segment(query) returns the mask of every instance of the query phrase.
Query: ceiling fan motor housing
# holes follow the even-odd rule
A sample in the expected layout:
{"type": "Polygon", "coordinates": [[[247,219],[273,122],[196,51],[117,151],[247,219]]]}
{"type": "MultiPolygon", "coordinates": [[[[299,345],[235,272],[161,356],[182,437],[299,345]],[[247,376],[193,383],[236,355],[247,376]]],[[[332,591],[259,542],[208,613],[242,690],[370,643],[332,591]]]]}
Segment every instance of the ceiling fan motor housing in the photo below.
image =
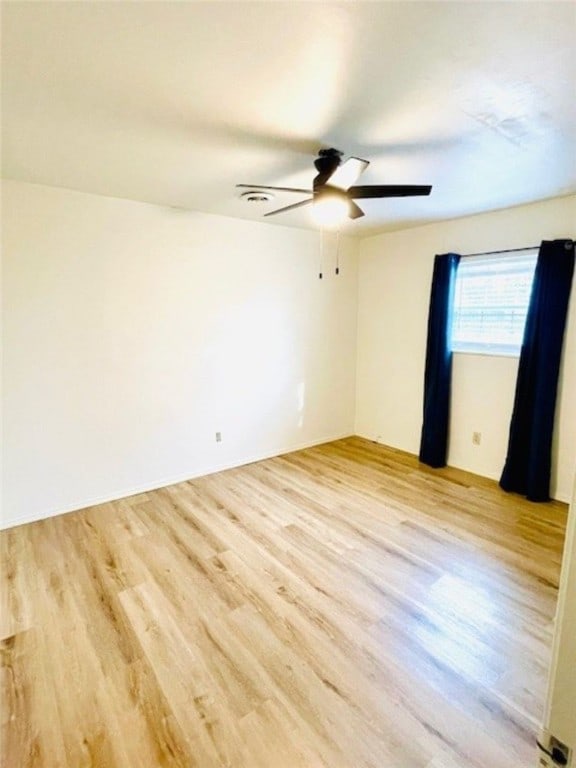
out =
{"type": "Polygon", "coordinates": [[[313,162],[318,173],[313,182],[313,186],[314,190],[323,186],[341,163],[342,152],[336,149],[333,148],[320,150],[319,157],[313,162]]]}

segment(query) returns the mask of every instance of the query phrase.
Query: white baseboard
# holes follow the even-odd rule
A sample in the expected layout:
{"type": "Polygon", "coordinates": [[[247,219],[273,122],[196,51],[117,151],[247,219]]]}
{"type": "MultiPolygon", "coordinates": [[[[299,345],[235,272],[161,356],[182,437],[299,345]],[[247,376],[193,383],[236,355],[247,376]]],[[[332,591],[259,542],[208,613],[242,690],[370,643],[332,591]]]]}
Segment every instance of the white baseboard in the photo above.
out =
{"type": "MultiPolygon", "coordinates": [[[[307,448],[354,436],[354,433],[347,432],[307,442],[296,444],[273,451],[249,455],[240,460],[212,465],[180,475],[161,478],[144,484],[120,489],[112,493],[77,500],[69,505],[20,516],[8,520],[0,519],[0,530],[6,529],[98,505],[115,501],[135,495],[155,490],[189,480],[242,466],[307,448]]],[[[369,435],[356,433],[357,436],[385,446],[382,442],[369,435]]],[[[560,502],[569,503],[570,499],[559,493],[554,498],[560,502]]],[[[498,478],[490,475],[478,475],[498,482],[498,478]]],[[[398,446],[390,446],[414,455],[414,453],[398,446]]],[[[472,472],[471,470],[461,467],[465,471],[472,472]]]]}
{"type": "MultiPolygon", "coordinates": [[[[468,467],[463,466],[459,466],[455,464],[450,464],[446,466],[456,469],[460,469],[469,473],[498,482],[500,478],[500,474],[493,473],[483,474],[468,467]]],[[[356,434],[360,437],[382,445],[404,451],[416,457],[418,454],[412,450],[399,446],[395,446],[384,443],[380,440],[370,435],[357,432],[356,434]]],[[[570,494],[559,491],[555,491],[551,493],[552,499],[558,501],[568,504],[570,503],[570,494]]]]}
{"type": "Polygon", "coordinates": [[[275,457],[353,436],[350,432],[284,447],[273,451],[249,455],[240,460],[216,464],[203,467],[197,471],[193,470],[185,474],[157,479],[148,483],[121,489],[110,493],[92,497],[79,499],[72,503],[63,507],[54,508],[5,520],[0,519],[0,530],[7,529],[56,516],[119,500],[132,496],[219,472],[275,457]]]}

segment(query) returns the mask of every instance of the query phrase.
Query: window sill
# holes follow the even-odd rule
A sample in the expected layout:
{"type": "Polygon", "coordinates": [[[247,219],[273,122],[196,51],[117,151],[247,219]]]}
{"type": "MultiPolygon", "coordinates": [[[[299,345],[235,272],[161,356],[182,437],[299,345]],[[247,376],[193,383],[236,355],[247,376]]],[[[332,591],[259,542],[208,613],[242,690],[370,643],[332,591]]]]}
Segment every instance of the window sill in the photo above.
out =
{"type": "Polygon", "coordinates": [[[520,356],[520,352],[510,352],[499,350],[452,350],[453,355],[481,356],[486,357],[497,357],[514,358],[518,359],[520,356]]]}

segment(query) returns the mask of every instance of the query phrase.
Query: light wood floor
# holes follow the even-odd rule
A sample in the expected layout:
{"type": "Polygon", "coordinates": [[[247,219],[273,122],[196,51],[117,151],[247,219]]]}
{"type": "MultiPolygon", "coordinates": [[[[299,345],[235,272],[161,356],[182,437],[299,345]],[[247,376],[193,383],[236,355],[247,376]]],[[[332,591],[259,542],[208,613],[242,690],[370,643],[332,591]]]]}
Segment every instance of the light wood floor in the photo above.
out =
{"type": "Polygon", "coordinates": [[[3,767],[138,768],[142,767],[327,768],[529,768],[537,763],[533,743],[542,710],[566,512],[564,504],[535,505],[500,491],[495,483],[454,470],[425,470],[411,457],[355,437],[18,528],[2,533],[4,579],[3,638],[3,767]]]}

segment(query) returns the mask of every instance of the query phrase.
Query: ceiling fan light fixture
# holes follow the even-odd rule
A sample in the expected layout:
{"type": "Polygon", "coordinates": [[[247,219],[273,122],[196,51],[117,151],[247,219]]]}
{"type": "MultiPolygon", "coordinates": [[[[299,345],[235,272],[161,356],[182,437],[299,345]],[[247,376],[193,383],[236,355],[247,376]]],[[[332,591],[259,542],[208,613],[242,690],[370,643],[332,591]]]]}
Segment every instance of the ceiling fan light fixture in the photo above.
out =
{"type": "Polygon", "coordinates": [[[312,206],[311,212],[313,220],[319,225],[325,227],[336,227],[342,224],[348,218],[350,211],[348,200],[344,195],[330,192],[323,194],[317,196],[312,206]]]}

